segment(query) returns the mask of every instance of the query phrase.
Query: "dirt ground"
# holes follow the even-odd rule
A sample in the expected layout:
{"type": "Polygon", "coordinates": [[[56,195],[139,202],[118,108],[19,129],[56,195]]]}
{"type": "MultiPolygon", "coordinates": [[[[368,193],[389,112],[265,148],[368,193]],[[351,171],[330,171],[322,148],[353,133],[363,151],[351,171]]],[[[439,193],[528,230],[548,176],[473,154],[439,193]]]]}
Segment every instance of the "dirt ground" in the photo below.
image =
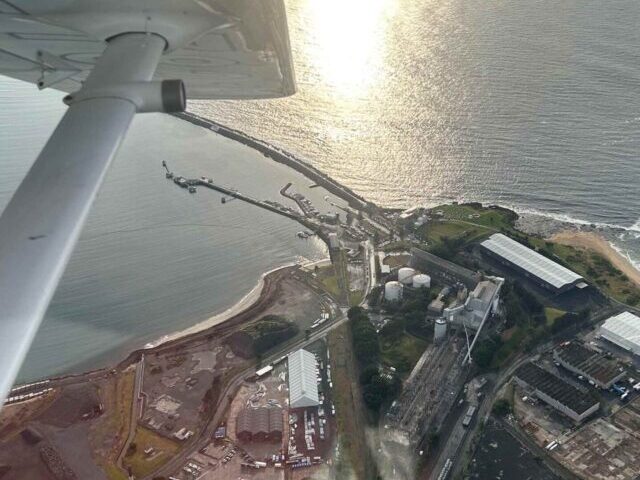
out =
{"type": "Polygon", "coordinates": [[[351,478],[354,474],[357,479],[365,480],[373,477],[373,468],[375,464],[370,451],[366,443],[366,420],[364,416],[366,409],[362,402],[356,364],[351,345],[350,333],[347,325],[343,324],[328,335],[328,348],[330,352],[330,359],[335,397],[335,405],[340,442],[347,452],[343,457],[345,461],[336,466],[337,478],[351,478]]]}
{"type": "Polygon", "coordinates": [[[68,385],[57,389],[56,395],[44,399],[17,405],[3,410],[2,417],[5,422],[9,419],[21,419],[20,428],[9,434],[5,431],[0,444],[0,465],[9,465],[12,469],[1,479],[5,480],[20,479],[56,479],[42,460],[40,452],[43,447],[51,447],[62,460],[65,465],[80,479],[89,478],[99,480],[106,480],[106,476],[96,464],[89,441],[90,431],[93,426],[108,416],[111,412],[106,410],[100,393],[102,384],[109,383],[109,379],[94,382],[68,385]]]}

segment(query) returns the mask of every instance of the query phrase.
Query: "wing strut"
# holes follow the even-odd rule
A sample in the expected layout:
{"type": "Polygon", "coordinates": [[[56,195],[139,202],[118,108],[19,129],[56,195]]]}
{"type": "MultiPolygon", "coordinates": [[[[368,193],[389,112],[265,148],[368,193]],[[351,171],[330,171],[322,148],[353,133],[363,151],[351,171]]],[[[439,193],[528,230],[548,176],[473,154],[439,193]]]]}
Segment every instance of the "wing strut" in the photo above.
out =
{"type": "Polygon", "coordinates": [[[80,91],[67,97],[65,101],[70,106],[0,218],[0,407],[6,398],[55,291],[98,190],[136,112],[185,110],[184,89],[179,81],[150,82],[166,45],[164,38],[153,34],[129,33],[111,39],[80,91]]]}

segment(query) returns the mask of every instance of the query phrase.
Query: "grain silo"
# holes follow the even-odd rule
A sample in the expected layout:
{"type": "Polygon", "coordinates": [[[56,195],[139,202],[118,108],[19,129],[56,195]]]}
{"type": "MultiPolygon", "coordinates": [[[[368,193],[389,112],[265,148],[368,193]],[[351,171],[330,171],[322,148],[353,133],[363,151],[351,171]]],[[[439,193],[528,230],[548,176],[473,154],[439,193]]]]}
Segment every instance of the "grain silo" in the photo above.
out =
{"type": "Polygon", "coordinates": [[[385,292],[384,296],[386,301],[396,301],[400,300],[402,296],[403,286],[400,282],[394,281],[390,281],[385,284],[385,292]]]}
{"type": "Polygon", "coordinates": [[[429,275],[423,274],[418,274],[414,276],[413,275],[412,284],[414,288],[430,288],[431,279],[429,275]]]}
{"type": "Polygon", "coordinates": [[[416,271],[412,268],[408,267],[403,267],[399,269],[398,274],[398,281],[406,285],[411,285],[413,277],[416,275],[416,271]]]}

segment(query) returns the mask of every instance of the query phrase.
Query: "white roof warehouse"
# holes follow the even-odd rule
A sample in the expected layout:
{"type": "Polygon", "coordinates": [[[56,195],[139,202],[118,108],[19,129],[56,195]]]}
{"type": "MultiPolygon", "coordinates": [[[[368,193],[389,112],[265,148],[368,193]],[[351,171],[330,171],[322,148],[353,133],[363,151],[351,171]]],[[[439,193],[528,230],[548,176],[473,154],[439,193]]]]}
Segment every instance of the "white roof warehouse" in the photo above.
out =
{"type": "Polygon", "coordinates": [[[637,355],[640,355],[640,317],[628,312],[623,312],[606,320],[600,328],[600,333],[601,337],[618,346],[637,355]]]}
{"type": "Polygon", "coordinates": [[[515,268],[545,287],[555,291],[565,291],[582,282],[583,278],[576,273],[518,242],[500,233],[496,233],[480,244],[488,253],[503,262],[515,268]]]}
{"type": "Polygon", "coordinates": [[[290,407],[294,408],[313,407],[319,405],[319,398],[317,384],[317,367],[315,355],[303,349],[301,349],[288,355],[288,371],[290,407]]]}

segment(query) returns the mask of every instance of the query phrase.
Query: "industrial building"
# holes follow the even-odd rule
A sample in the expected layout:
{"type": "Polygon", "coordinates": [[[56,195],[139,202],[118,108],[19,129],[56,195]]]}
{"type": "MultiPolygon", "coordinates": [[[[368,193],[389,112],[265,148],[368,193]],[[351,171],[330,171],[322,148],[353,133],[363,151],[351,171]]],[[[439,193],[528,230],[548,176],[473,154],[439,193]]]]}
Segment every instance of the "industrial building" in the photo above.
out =
{"type": "Polygon", "coordinates": [[[586,286],[581,276],[520,243],[500,233],[496,233],[480,244],[484,251],[501,262],[515,269],[545,288],[558,293],[566,291],[576,286],[582,288],[586,286]]]}
{"type": "Polygon", "coordinates": [[[443,284],[453,284],[459,282],[463,283],[469,289],[474,288],[479,279],[479,274],[447,260],[420,249],[416,248],[410,248],[411,257],[409,263],[410,267],[423,272],[428,272],[432,281],[436,281],[443,284]]]}
{"type": "Polygon", "coordinates": [[[624,377],[625,373],[619,369],[615,362],[607,359],[598,353],[575,342],[566,342],[554,350],[553,355],[554,359],[565,368],[578,375],[581,375],[588,380],[592,382],[597,386],[604,389],[608,389],[616,382],[624,377]]]}
{"type": "Polygon", "coordinates": [[[319,397],[317,383],[317,364],[315,355],[303,349],[301,349],[288,355],[288,372],[289,392],[290,408],[299,408],[314,407],[319,405],[319,397]]]}
{"type": "Polygon", "coordinates": [[[491,277],[485,280],[480,281],[469,295],[463,305],[459,305],[444,309],[444,317],[451,322],[474,330],[478,330],[482,324],[497,307],[499,297],[499,293],[504,280],[498,277],[491,277]]]}
{"type": "Polygon", "coordinates": [[[527,390],[531,390],[533,395],[559,411],[577,423],[580,423],[598,410],[600,406],[598,401],[551,373],[532,363],[526,363],[518,368],[514,375],[514,379],[519,386],[527,390]]]}
{"type": "Polygon", "coordinates": [[[272,406],[263,406],[255,408],[245,408],[240,411],[236,419],[236,434],[238,439],[244,442],[255,441],[270,441],[277,442],[282,440],[284,426],[283,417],[283,408],[272,406]]]}
{"type": "Polygon", "coordinates": [[[640,317],[625,311],[606,320],[600,328],[600,336],[610,342],[636,355],[640,355],[640,317]]]}

